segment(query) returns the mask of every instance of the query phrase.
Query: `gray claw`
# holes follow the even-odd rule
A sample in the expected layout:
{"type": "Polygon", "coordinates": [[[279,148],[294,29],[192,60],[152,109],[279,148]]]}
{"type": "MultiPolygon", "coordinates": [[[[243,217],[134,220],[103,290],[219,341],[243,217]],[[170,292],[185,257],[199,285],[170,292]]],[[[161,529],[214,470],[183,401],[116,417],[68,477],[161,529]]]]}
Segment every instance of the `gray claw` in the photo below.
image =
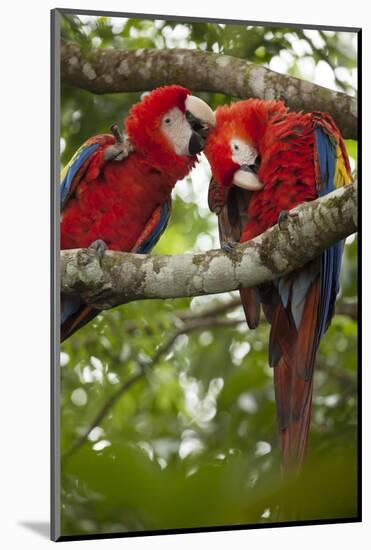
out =
{"type": "Polygon", "coordinates": [[[290,217],[294,218],[299,216],[300,215],[296,212],[288,211],[282,210],[284,211],[281,211],[278,217],[277,223],[279,227],[280,230],[282,230],[282,226],[288,219],[290,217]]]}
{"type": "Polygon", "coordinates": [[[124,136],[121,140],[117,140],[115,144],[108,146],[104,153],[104,159],[107,161],[113,161],[118,162],[123,160],[128,157],[131,152],[133,151],[133,147],[128,137],[124,136]]]}
{"type": "Polygon", "coordinates": [[[121,132],[117,123],[116,123],[111,126],[111,131],[116,140],[117,143],[123,143],[123,137],[121,132]]]}
{"type": "Polygon", "coordinates": [[[99,239],[95,241],[88,247],[93,250],[94,250],[100,261],[101,261],[104,255],[104,254],[108,248],[107,244],[106,244],[103,240],[99,239]]]}
{"type": "Polygon", "coordinates": [[[282,230],[282,224],[288,219],[289,215],[288,211],[282,210],[284,211],[281,211],[278,217],[278,223],[277,221],[280,230],[282,230]]]}
{"type": "Polygon", "coordinates": [[[235,241],[227,241],[223,243],[222,243],[221,247],[225,252],[229,254],[234,255],[236,251],[236,246],[240,244],[239,242],[235,241]]]}

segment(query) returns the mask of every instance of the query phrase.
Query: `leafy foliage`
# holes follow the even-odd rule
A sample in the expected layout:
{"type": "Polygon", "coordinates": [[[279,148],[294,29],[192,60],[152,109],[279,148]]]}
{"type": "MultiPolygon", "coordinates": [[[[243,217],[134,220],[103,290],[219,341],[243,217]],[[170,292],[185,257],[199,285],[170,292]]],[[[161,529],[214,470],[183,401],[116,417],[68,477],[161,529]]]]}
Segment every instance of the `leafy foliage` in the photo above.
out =
{"type": "MultiPolygon", "coordinates": [[[[354,517],[357,512],[356,478],[357,366],[357,323],[350,317],[337,314],[321,345],[315,382],[313,422],[308,463],[304,478],[283,482],[280,478],[272,373],[267,362],[268,325],[264,321],[256,331],[248,331],[239,305],[220,311],[220,306],[234,299],[232,294],[201,298],[138,302],[103,313],[62,345],[61,375],[62,529],[64,535],[256,523],[298,520],[354,517]]],[[[333,85],[352,93],[350,73],[356,65],[356,57],[346,34],[262,27],[122,19],[68,16],[63,19],[62,32],[65,38],[79,42],[88,52],[93,47],[195,47],[243,57],[267,65],[278,61],[287,63],[287,72],[302,76],[306,65],[301,63],[304,57],[312,58],[314,63],[326,62],[334,72],[333,85]]],[[[218,246],[215,217],[207,210],[208,165],[204,159],[191,176],[177,186],[170,225],[154,253],[175,253],[218,246]]],[[[107,132],[114,121],[122,121],[140,93],[97,95],[62,85],[62,164],[66,163],[80,144],[91,135],[107,132]]],[[[351,237],[345,246],[340,301],[354,300],[357,294],[357,239],[351,237]]],[[[234,99],[220,94],[201,94],[213,106],[234,99]]],[[[350,141],[346,143],[355,168],[358,142],[350,141]]]]}

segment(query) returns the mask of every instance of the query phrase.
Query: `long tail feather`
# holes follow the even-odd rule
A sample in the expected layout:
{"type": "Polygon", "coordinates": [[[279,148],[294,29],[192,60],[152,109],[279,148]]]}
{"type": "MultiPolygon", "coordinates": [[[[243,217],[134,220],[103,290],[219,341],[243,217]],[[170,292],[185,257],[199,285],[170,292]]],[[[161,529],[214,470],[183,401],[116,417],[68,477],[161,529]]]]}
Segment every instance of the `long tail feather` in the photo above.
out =
{"type": "Polygon", "coordinates": [[[91,306],[83,305],[76,313],[68,317],[66,321],[61,324],[60,341],[63,342],[79,329],[81,328],[90,321],[97,315],[98,315],[99,311],[91,306]]]}
{"type": "Polygon", "coordinates": [[[299,472],[305,458],[308,441],[311,419],[311,411],[313,384],[313,375],[318,343],[317,335],[320,286],[318,277],[308,290],[305,300],[302,318],[297,330],[289,309],[284,308],[282,304],[277,307],[273,316],[269,347],[270,363],[274,368],[274,379],[276,403],[282,462],[282,470],[284,474],[299,472]]]}
{"type": "Polygon", "coordinates": [[[260,300],[259,293],[257,288],[253,287],[254,288],[246,288],[240,289],[240,295],[247,323],[250,329],[255,329],[259,325],[260,315],[260,300]]]}
{"type": "Polygon", "coordinates": [[[311,418],[312,391],[313,387],[312,382],[298,381],[291,371],[290,366],[286,364],[283,357],[275,369],[275,391],[277,403],[277,407],[281,453],[281,459],[283,475],[290,475],[301,470],[306,454],[308,443],[311,418]],[[301,386],[306,386],[300,388],[300,393],[306,396],[305,405],[301,412],[300,416],[294,417],[290,401],[286,398],[285,400],[284,384],[288,384],[297,389],[301,386]]]}

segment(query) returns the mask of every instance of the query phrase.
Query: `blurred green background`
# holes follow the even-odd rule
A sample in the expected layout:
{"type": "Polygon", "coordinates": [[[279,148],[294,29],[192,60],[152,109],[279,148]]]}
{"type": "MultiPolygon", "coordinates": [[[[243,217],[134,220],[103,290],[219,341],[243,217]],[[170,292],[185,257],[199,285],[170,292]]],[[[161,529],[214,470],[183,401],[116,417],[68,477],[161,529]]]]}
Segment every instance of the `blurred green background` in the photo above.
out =
{"type": "MultiPolygon", "coordinates": [[[[272,372],[267,363],[268,326],[264,321],[256,331],[248,331],[243,315],[234,293],[193,299],[156,300],[134,303],[105,312],[61,346],[62,535],[69,535],[273,522],[356,517],[357,504],[357,239],[353,236],[346,240],[338,312],[321,344],[315,379],[313,418],[307,469],[300,481],[280,481],[272,372]],[[284,500],[285,505],[278,516],[278,504],[284,500]]],[[[357,63],[356,34],[248,26],[83,16],[63,16],[62,35],[89,50],[93,47],[157,48],[172,47],[198,48],[235,56],[354,95],[357,63]]],[[[205,158],[174,191],[173,212],[169,227],[153,252],[157,254],[204,250],[218,246],[216,220],[207,208],[207,192],[210,170],[205,158]]],[[[76,149],[91,135],[108,132],[112,122],[122,122],[132,104],[140,99],[140,93],[107,94],[99,96],[62,84],[61,125],[62,166],[68,161],[76,149]]],[[[236,98],[206,93],[201,95],[213,108],[236,98]]],[[[357,141],[346,141],[354,172],[357,158],[357,141]]]]}

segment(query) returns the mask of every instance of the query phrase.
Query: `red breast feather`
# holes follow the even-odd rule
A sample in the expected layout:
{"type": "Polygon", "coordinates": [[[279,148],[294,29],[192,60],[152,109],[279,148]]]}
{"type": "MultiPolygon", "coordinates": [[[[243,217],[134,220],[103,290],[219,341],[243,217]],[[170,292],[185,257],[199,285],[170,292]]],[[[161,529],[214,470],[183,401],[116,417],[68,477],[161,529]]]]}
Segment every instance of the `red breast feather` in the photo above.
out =
{"type": "Polygon", "coordinates": [[[110,163],[105,166],[103,172],[94,180],[87,182],[83,180],[79,184],[75,197],[71,198],[63,213],[61,223],[61,248],[87,247],[98,238],[104,240],[110,249],[126,251],[131,250],[156,207],[166,201],[175,181],[158,171],[154,170],[144,162],[142,157],[134,152],[129,158],[117,163],[110,163]]]}

